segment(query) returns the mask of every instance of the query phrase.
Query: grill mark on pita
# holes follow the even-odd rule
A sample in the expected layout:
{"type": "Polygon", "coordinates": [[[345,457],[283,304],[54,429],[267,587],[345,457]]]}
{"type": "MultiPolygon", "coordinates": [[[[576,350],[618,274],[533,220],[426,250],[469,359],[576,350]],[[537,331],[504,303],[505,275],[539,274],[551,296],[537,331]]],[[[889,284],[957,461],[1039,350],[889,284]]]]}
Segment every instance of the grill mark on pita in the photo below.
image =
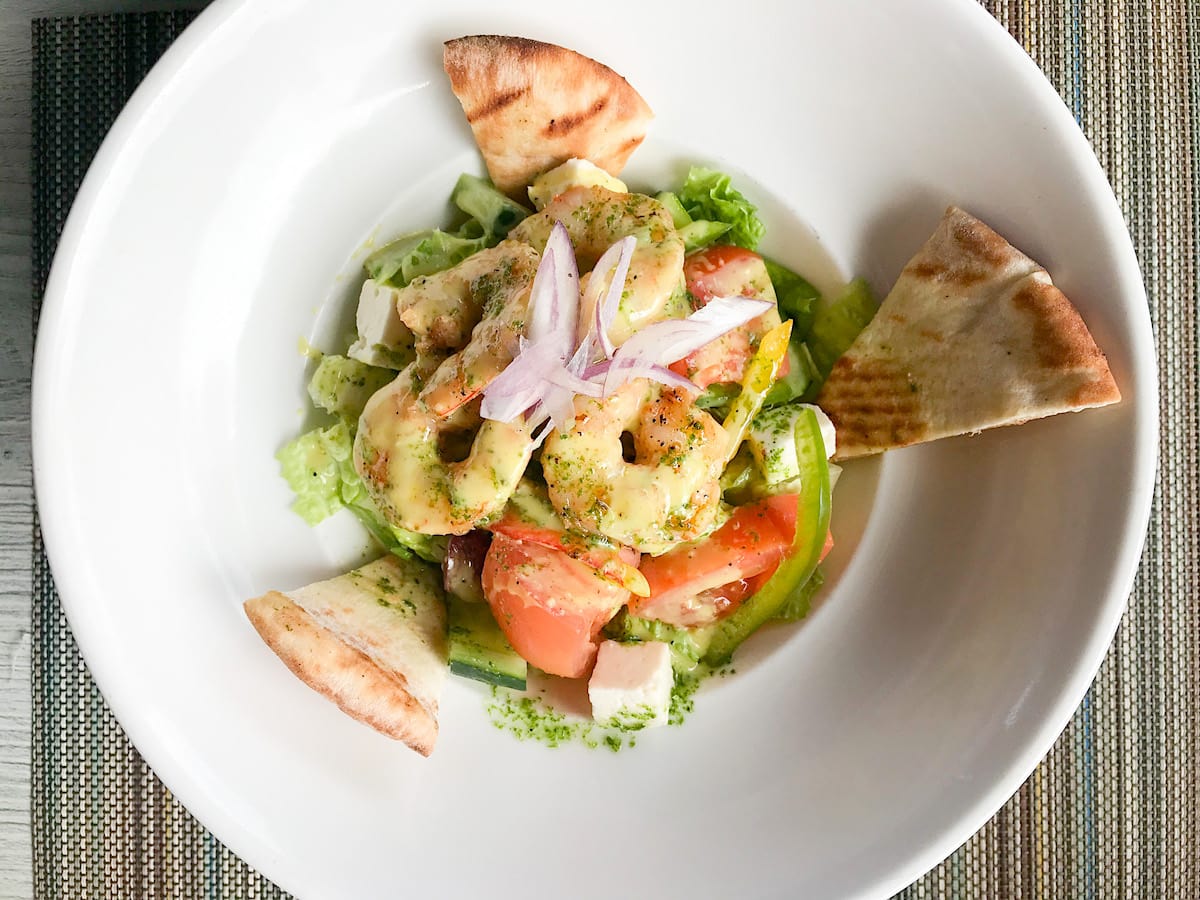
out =
{"type": "Polygon", "coordinates": [[[473,123],[497,113],[519,100],[529,92],[530,86],[525,86],[496,94],[489,98],[488,102],[467,114],[468,122],[473,123]]]}
{"type": "Polygon", "coordinates": [[[838,447],[834,459],[844,459],[871,453],[882,444],[894,447],[909,446],[926,440],[930,432],[929,424],[921,420],[903,419],[884,419],[868,420],[851,418],[847,419],[833,419],[838,437],[838,447]]]}
{"type": "Polygon", "coordinates": [[[831,389],[842,391],[855,388],[861,385],[874,384],[881,382],[907,381],[905,374],[879,362],[870,360],[860,361],[844,354],[835,364],[827,381],[831,389]]]}
{"type": "Polygon", "coordinates": [[[967,287],[988,280],[997,270],[1005,268],[1023,256],[1003,238],[985,224],[958,209],[951,208],[931,243],[905,267],[905,273],[920,280],[940,282],[967,287]]]}
{"type": "Polygon", "coordinates": [[[979,220],[973,219],[958,210],[958,216],[952,227],[952,238],[965,254],[994,268],[1001,268],[1012,259],[1015,249],[1002,237],[979,220]]]}
{"type": "Polygon", "coordinates": [[[1062,292],[1052,285],[1030,279],[1012,297],[1013,306],[1028,316],[1032,334],[1031,342],[1039,364],[1050,369],[1089,368],[1104,359],[1082,321],[1062,292]]]}
{"type": "Polygon", "coordinates": [[[931,260],[926,260],[908,265],[904,271],[907,275],[922,280],[949,283],[966,287],[982,282],[989,276],[988,270],[981,266],[965,263],[951,265],[931,260]]]}
{"type": "Polygon", "coordinates": [[[608,104],[608,96],[602,96],[595,101],[589,109],[582,113],[565,115],[555,119],[551,119],[543,131],[547,137],[560,137],[572,131],[601,114],[608,104]]]}
{"type": "Polygon", "coordinates": [[[844,416],[857,415],[866,416],[875,415],[913,414],[919,409],[919,404],[911,400],[902,399],[898,397],[876,397],[848,398],[843,395],[840,399],[840,414],[844,416]]]}

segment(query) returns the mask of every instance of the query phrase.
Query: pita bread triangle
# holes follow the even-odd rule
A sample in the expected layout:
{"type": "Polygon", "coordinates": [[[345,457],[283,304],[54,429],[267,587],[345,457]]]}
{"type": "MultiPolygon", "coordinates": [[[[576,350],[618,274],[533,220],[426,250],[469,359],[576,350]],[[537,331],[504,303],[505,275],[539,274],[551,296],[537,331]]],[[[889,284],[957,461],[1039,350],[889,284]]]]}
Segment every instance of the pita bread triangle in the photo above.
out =
{"type": "Polygon", "coordinates": [[[1107,362],[1074,306],[1053,283],[1045,270],[978,219],[952,206],[930,239],[909,262],[875,316],[833,368],[816,401],[835,424],[839,460],[1067,412],[1108,405],[1121,399],[1107,362]]]}
{"type": "Polygon", "coordinates": [[[428,756],[432,752],[438,733],[438,701],[447,673],[446,618],[436,571],[426,565],[389,555],[351,572],[289,592],[272,591],[244,603],[245,612],[260,636],[296,676],[354,718],[428,756]]]}
{"type": "Polygon", "coordinates": [[[643,139],[653,113],[642,97],[617,73],[597,61],[558,46],[522,38],[491,35],[472,35],[445,42],[444,65],[454,92],[461,103],[494,184],[503,192],[517,197],[536,176],[572,158],[586,159],[616,176],[643,139]]]}

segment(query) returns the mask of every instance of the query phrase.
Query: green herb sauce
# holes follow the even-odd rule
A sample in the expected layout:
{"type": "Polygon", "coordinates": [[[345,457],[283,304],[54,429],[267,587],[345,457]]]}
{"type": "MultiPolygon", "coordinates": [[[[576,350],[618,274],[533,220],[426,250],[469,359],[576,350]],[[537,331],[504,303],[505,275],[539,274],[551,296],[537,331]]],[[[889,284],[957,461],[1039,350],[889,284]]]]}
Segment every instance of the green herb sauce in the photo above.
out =
{"type": "MultiPolygon", "coordinates": [[[[555,709],[541,697],[517,694],[493,685],[486,707],[492,725],[522,741],[535,740],[552,747],[577,742],[591,749],[605,748],[614,753],[637,746],[637,735],[645,726],[649,711],[642,715],[635,714],[618,724],[601,725],[593,721],[570,716],[555,709]]],[[[704,678],[711,674],[727,674],[724,670],[714,672],[699,669],[686,674],[676,674],[670,702],[668,725],[681,726],[694,709],[694,696],[704,678]]]]}

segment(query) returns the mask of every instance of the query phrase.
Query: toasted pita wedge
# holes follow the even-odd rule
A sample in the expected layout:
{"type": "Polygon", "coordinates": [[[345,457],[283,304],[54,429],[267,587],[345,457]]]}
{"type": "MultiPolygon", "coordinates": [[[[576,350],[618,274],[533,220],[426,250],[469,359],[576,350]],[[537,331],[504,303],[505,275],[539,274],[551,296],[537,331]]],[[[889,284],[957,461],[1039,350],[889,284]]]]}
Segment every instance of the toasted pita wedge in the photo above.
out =
{"type": "Polygon", "coordinates": [[[1114,403],[1121,397],[1105,358],[1073,305],[1052,282],[1046,271],[979,220],[952,206],[931,238],[910,261],[872,320],[834,367],[816,400],[837,427],[837,460],[861,456],[946,437],[1114,403]]]}
{"type": "Polygon", "coordinates": [[[245,612],[264,641],[302,681],[337,704],[346,713],[428,757],[438,734],[438,701],[447,671],[445,608],[435,571],[426,565],[389,556],[346,574],[287,593],[273,591],[244,603],[245,612]]]}
{"type": "Polygon", "coordinates": [[[559,46],[516,37],[477,35],[445,42],[444,67],[471,126],[492,180],[500,190],[516,197],[538,175],[572,158],[587,159],[616,177],[633,151],[642,141],[653,114],[646,102],[621,76],[599,62],[559,46]]]}

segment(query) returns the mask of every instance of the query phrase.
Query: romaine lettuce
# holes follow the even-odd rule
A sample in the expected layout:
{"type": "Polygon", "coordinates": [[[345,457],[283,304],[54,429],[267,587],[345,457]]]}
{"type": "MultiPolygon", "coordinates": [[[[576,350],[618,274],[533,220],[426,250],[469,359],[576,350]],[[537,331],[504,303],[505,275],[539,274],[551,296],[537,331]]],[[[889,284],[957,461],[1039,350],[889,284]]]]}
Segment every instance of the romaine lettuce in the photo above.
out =
{"type": "Polygon", "coordinates": [[[530,210],[517,203],[499,191],[489,182],[476,176],[465,173],[459,177],[450,199],[459,209],[479,222],[485,234],[495,241],[503,239],[514,226],[531,214],[530,210]]]}
{"type": "Polygon", "coordinates": [[[812,599],[823,584],[825,579],[822,569],[818,566],[813,572],[808,581],[793,591],[783,606],[776,615],[778,619],[792,622],[804,619],[810,612],[812,599]]]}
{"type": "Polygon", "coordinates": [[[871,320],[878,306],[869,286],[863,279],[854,279],[837,300],[830,304],[816,309],[811,330],[806,341],[819,377],[809,389],[810,397],[829,374],[834,364],[871,320]]]}
{"type": "Polygon", "coordinates": [[[366,403],[374,393],[392,381],[397,376],[395,371],[365,364],[357,360],[337,355],[324,355],[308,384],[308,394],[315,406],[342,420],[353,431],[366,403]]]}
{"type": "Polygon", "coordinates": [[[784,266],[770,259],[764,258],[766,268],[776,294],[780,314],[793,320],[792,342],[803,341],[807,336],[812,326],[814,314],[814,306],[820,299],[820,294],[814,286],[803,277],[784,266]]]}
{"type": "Polygon", "coordinates": [[[402,236],[371,254],[363,263],[369,275],[375,281],[395,287],[403,287],[419,276],[428,275],[450,268],[473,254],[490,246],[494,243],[476,220],[470,220],[454,233],[433,229],[402,236]]]}
{"type": "Polygon", "coordinates": [[[315,525],[346,504],[348,493],[351,499],[360,491],[366,494],[353,467],[353,436],[348,426],[342,421],[332,426],[307,432],[281,448],[276,455],[283,476],[296,495],[292,508],[310,525],[315,525]],[[347,479],[351,485],[347,491],[347,479]]]}
{"type": "Polygon", "coordinates": [[[310,431],[281,448],[276,454],[283,476],[297,496],[292,508],[310,525],[315,525],[342,507],[350,509],[379,544],[392,553],[407,558],[414,556],[426,561],[440,564],[445,555],[447,537],[416,533],[389,524],[383,518],[354,467],[353,458],[353,432],[344,421],[327,428],[310,431]]]}

